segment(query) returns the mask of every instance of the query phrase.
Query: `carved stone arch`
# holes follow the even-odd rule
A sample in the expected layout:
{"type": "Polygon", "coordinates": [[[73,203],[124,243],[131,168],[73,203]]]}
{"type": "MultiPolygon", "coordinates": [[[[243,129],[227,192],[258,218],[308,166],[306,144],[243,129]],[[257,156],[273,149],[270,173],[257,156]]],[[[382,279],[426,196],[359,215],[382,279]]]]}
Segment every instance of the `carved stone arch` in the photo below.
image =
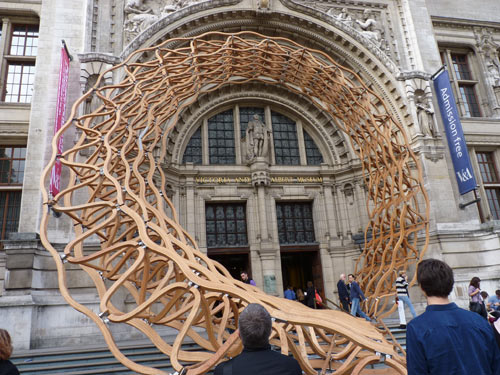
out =
{"type": "MultiPolygon", "coordinates": [[[[254,9],[242,9],[238,1],[226,1],[227,5],[233,4],[237,7],[220,10],[221,2],[216,2],[212,8],[207,9],[204,3],[196,4],[161,19],[137,36],[122,52],[121,59],[129,55],[137,49],[158,44],[173,38],[190,38],[207,32],[233,30],[253,30],[258,29],[261,34],[272,36],[279,35],[328,54],[339,63],[351,69],[362,78],[365,84],[376,92],[390,109],[392,114],[404,125],[411,124],[412,118],[408,111],[404,93],[404,85],[399,81],[400,71],[396,65],[386,54],[356,32],[349,32],[325,12],[320,12],[320,19],[312,9],[290,0],[280,0],[287,7],[288,12],[266,14],[265,19],[256,18],[254,9]]],[[[168,47],[175,48],[183,43],[177,40],[168,47]]],[[[150,58],[146,55],[135,55],[135,59],[150,58]]]]}
{"type": "Polygon", "coordinates": [[[210,93],[186,109],[177,126],[178,134],[176,138],[170,137],[169,141],[173,146],[172,156],[167,156],[166,163],[181,164],[184,151],[191,137],[201,124],[202,118],[206,117],[208,113],[220,112],[228,108],[230,104],[238,103],[251,100],[276,108],[282,107],[304,121],[308,129],[312,129],[316,144],[322,153],[326,163],[334,165],[345,165],[357,158],[348,140],[335,124],[335,119],[319,108],[307,97],[294,93],[282,88],[258,84],[250,84],[243,87],[226,87],[222,90],[210,93]]]}

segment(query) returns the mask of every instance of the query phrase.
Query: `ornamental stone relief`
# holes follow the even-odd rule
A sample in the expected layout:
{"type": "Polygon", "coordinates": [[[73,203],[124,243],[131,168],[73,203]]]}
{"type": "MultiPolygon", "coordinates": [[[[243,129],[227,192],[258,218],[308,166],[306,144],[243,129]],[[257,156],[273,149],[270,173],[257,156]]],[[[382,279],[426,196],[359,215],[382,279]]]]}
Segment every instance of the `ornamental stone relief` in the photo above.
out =
{"type": "Polygon", "coordinates": [[[125,43],[129,43],[133,39],[140,33],[161,19],[176,11],[194,4],[201,2],[203,0],[168,0],[164,1],[160,0],[126,0],[124,6],[124,23],[123,27],[125,40],[125,43]]]}
{"type": "Polygon", "coordinates": [[[474,28],[474,32],[479,53],[482,59],[484,65],[484,69],[490,84],[494,87],[500,87],[500,64],[498,50],[499,52],[499,44],[494,41],[493,36],[493,32],[490,28],[474,28]]]}
{"type": "Polygon", "coordinates": [[[383,25],[387,25],[389,21],[383,10],[379,9],[366,8],[338,7],[330,6],[322,2],[312,2],[308,0],[301,0],[294,3],[300,3],[321,11],[327,14],[334,20],[336,25],[339,25],[350,34],[365,42],[373,43],[378,48],[390,57],[395,55],[390,43],[389,32],[385,29],[383,25]]]}

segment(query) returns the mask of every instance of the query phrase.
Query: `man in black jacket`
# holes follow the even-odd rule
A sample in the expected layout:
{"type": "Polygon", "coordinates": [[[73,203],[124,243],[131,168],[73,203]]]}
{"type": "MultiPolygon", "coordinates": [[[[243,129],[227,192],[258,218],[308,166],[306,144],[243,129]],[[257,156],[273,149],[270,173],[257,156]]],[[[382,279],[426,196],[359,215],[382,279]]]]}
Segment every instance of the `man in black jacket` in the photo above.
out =
{"type": "Polygon", "coordinates": [[[241,354],[226,362],[221,363],[215,368],[214,375],[301,375],[302,371],[297,361],[292,357],[285,356],[279,352],[271,350],[269,343],[269,337],[271,333],[272,324],[271,317],[265,308],[258,304],[253,303],[248,305],[240,315],[238,320],[239,332],[244,348],[241,354]]]}
{"type": "Polygon", "coordinates": [[[350,301],[349,292],[346,285],[345,281],[346,277],[343,273],[340,275],[340,279],[337,284],[339,299],[342,305],[343,310],[347,312],[351,311],[350,310],[350,306],[349,305],[350,301]]]}

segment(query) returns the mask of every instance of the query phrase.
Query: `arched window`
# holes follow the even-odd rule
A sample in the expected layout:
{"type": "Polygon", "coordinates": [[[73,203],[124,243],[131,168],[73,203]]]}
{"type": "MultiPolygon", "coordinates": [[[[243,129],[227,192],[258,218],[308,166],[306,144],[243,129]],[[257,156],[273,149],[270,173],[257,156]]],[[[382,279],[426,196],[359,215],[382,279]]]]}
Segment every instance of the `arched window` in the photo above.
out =
{"type": "Polygon", "coordinates": [[[268,157],[271,164],[282,165],[320,165],[324,160],[318,147],[311,136],[296,121],[287,116],[268,107],[248,106],[236,106],[217,114],[205,120],[192,136],[187,145],[183,155],[182,163],[202,164],[204,159],[211,165],[228,165],[240,163],[245,164],[248,160],[246,153],[247,147],[246,142],[248,122],[252,120],[254,115],[258,115],[260,119],[272,133],[272,143],[270,139],[270,147],[274,147],[274,154],[270,149],[268,157]],[[208,138],[204,143],[203,134],[208,134],[208,138]]]}

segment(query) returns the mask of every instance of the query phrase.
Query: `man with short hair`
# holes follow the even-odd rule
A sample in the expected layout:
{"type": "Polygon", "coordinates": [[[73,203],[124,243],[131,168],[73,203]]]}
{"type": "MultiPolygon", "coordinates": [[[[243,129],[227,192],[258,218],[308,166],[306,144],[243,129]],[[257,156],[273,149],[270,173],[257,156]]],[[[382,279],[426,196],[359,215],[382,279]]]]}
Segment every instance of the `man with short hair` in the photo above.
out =
{"type": "Polygon", "coordinates": [[[292,300],[297,300],[296,295],[292,287],[292,286],[289,285],[285,291],[284,293],[284,297],[287,299],[292,300]]]}
{"type": "Polygon", "coordinates": [[[269,342],[272,326],[271,316],[263,306],[259,304],[252,303],[247,306],[240,315],[238,320],[239,334],[243,344],[244,348],[241,354],[226,362],[221,363],[215,368],[214,375],[301,375],[302,371],[297,361],[293,357],[289,357],[271,349],[269,342]]]}
{"type": "Polygon", "coordinates": [[[434,374],[439,375],[467,375],[471,374],[482,375],[500,375],[500,351],[495,341],[493,331],[487,321],[477,314],[460,308],[454,303],[450,303],[448,296],[452,290],[454,282],[453,272],[447,264],[437,259],[427,259],[420,262],[417,269],[417,280],[427,299],[427,307],[425,312],[411,321],[407,328],[407,363],[408,375],[434,374]]]}
{"type": "Polygon", "coordinates": [[[498,311],[500,312],[500,290],[496,290],[495,293],[495,295],[493,295],[488,298],[488,302],[493,310],[498,311]]]}
{"type": "Polygon", "coordinates": [[[342,273],[339,280],[337,284],[338,293],[339,297],[339,301],[341,302],[343,310],[347,312],[349,312],[349,303],[350,301],[349,292],[346,285],[345,281],[346,277],[344,273],[342,273]]]}
{"type": "Polygon", "coordinates": [[[368,321],[372,320],[362,311],[360,306],[360,302],[366,299],[358,284],[355,280],[355,276],[353,274],[349,274],[348,277],[350,284],[351,309],[350,313],[355,317],[357,313],[368,321]]]}
{"type": "Polygon", "coordinates": [[[254,280],[249,278],[247,272],[241,272],[240,277],[241,275],[241,278],[244,283],[249,284],[255,286],[256,286],[256,284],[254,280]]]}

